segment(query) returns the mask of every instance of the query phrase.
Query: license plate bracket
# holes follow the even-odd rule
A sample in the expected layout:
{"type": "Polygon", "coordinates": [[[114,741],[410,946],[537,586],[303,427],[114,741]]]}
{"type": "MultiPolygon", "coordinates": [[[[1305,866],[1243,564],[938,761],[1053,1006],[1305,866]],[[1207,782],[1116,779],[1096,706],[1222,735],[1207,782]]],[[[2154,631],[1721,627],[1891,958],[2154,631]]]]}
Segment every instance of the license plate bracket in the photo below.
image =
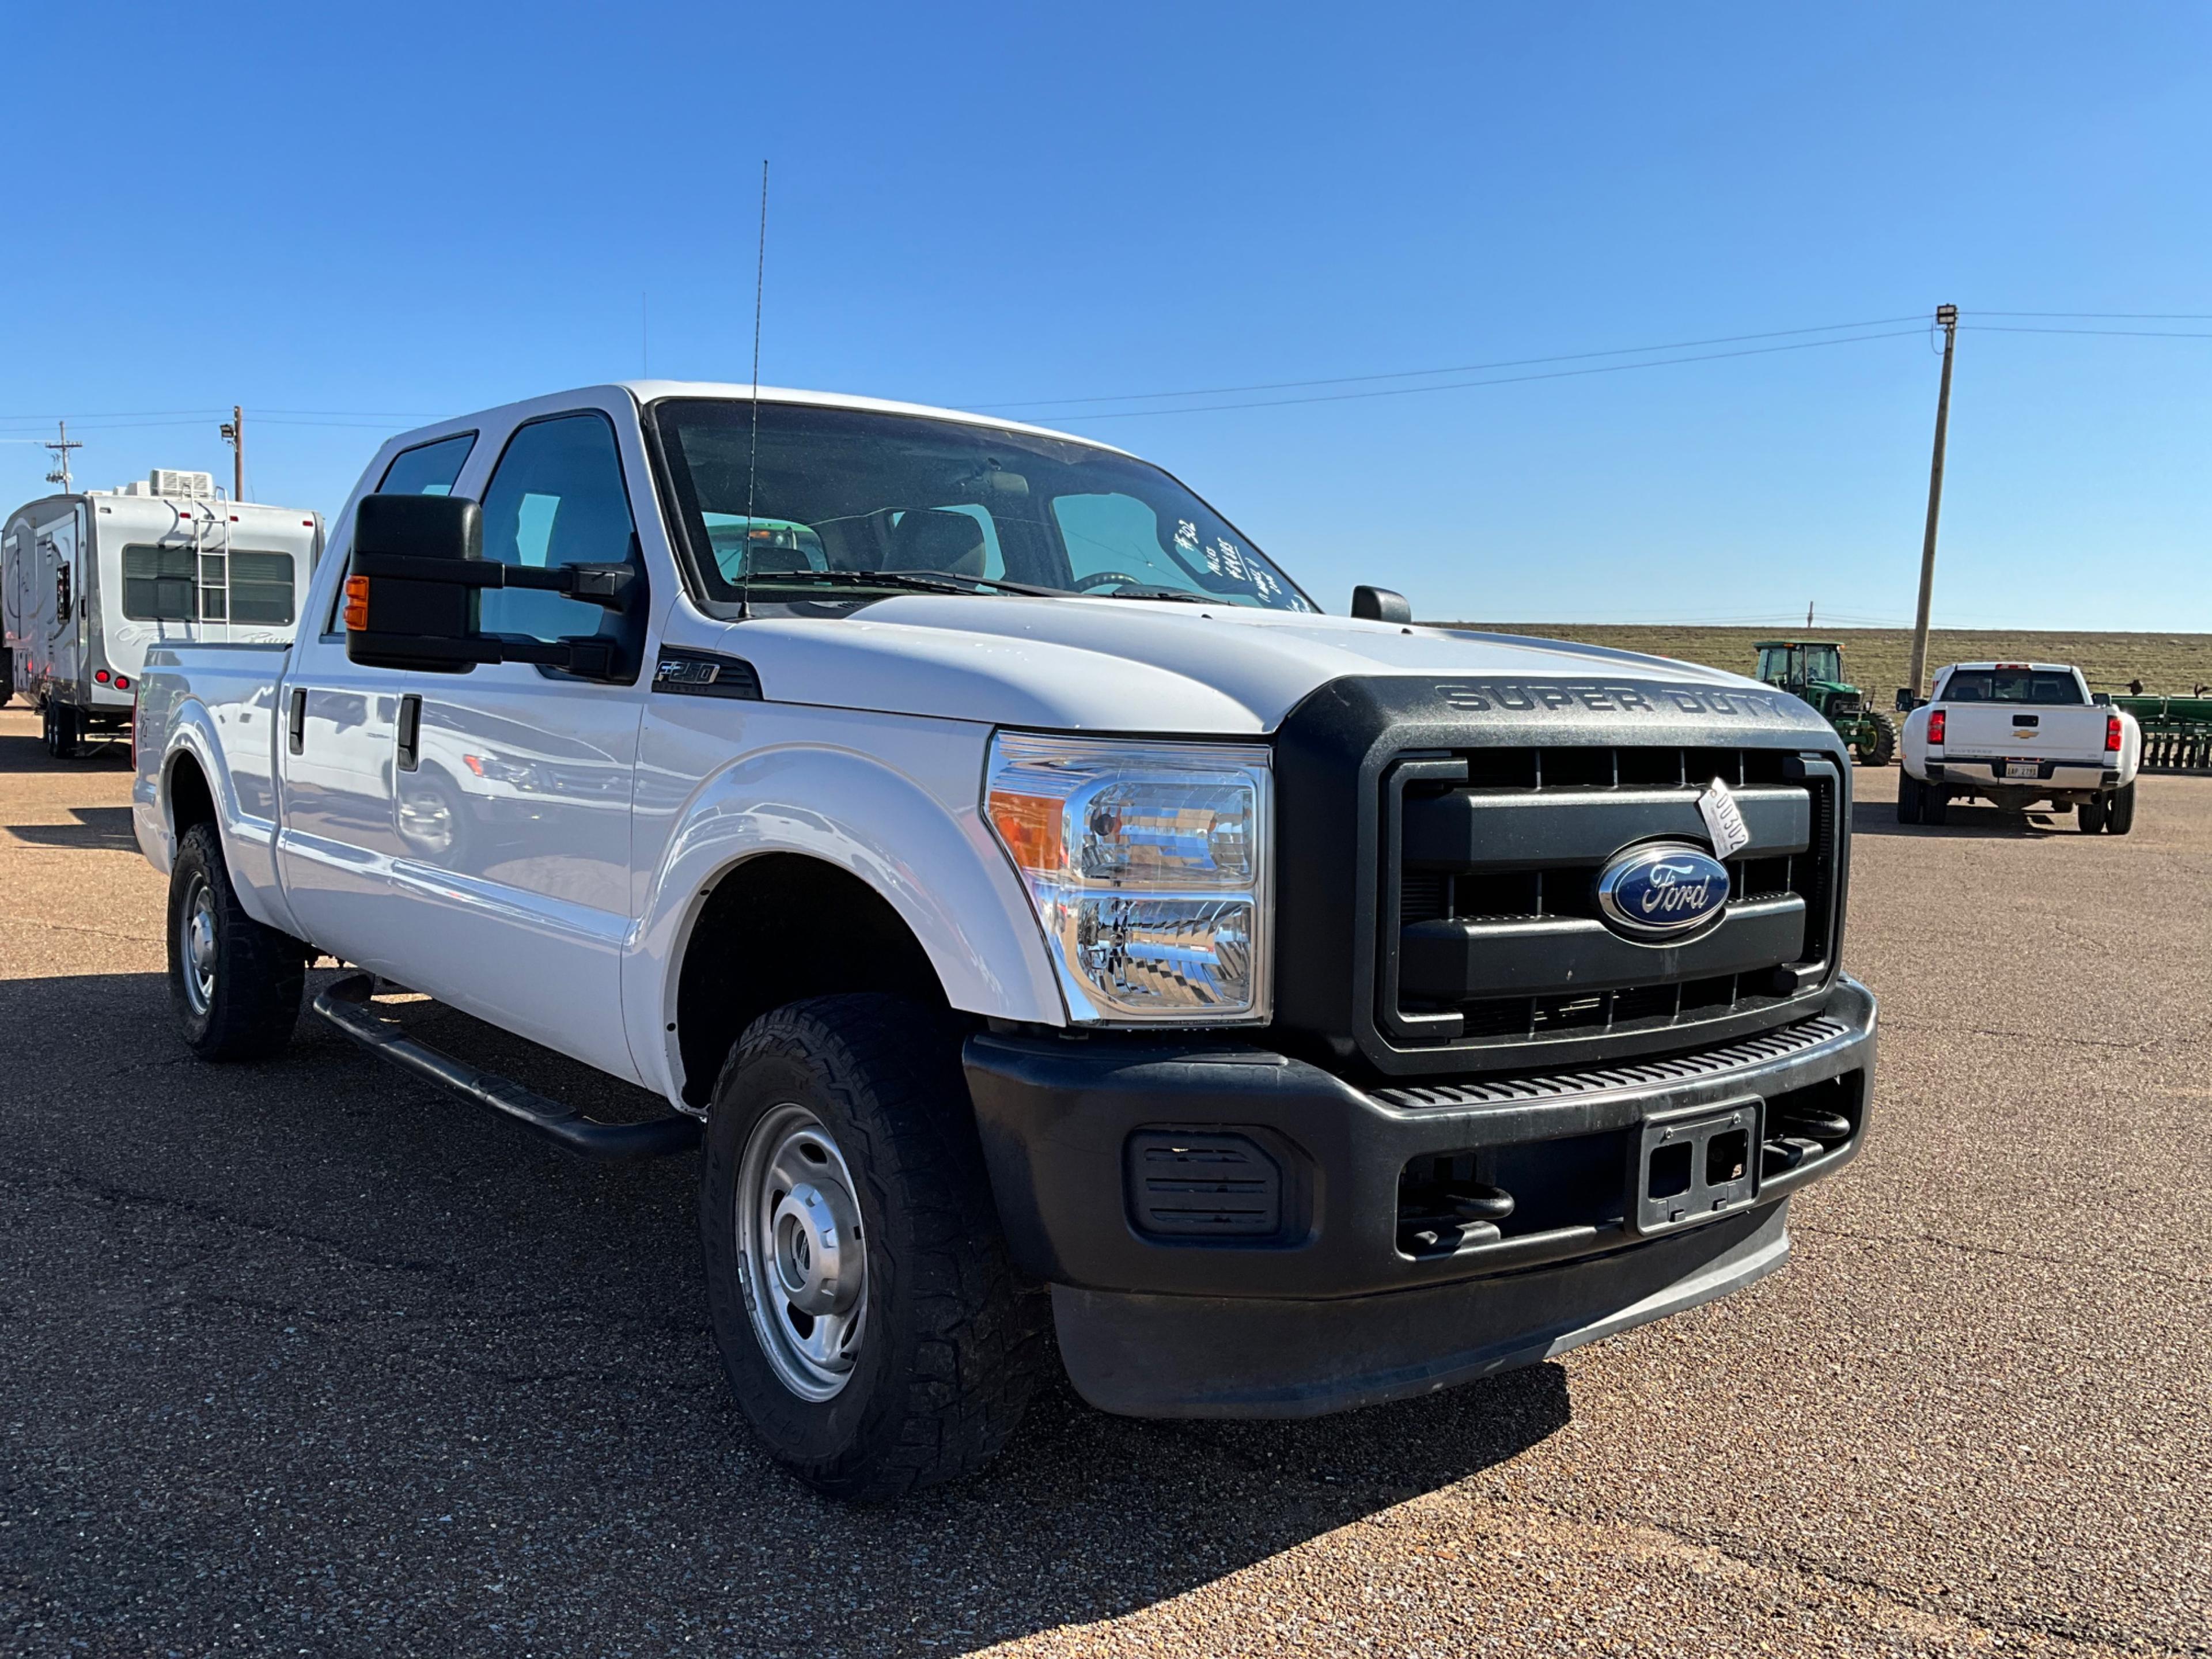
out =
{"type": "Polygon", "coordinates": [[[1637,1233],[1646,1236],[1690,1226],[1750,1205],[1758,1194],[1764,1102],[1753,1097],[1721,1104],[1682,1108],[1652,1115],[1644,1121],[1630,1175],[1632,1183],[1626,1211],[1637,1233]]]}
{"type": "Polygon", "coordinates": [[[2007,762],[2003,768],[2003,775],[2009,779],[2039,779],[2041,770],[2039,764],[2033,763],[2007,762]]]}

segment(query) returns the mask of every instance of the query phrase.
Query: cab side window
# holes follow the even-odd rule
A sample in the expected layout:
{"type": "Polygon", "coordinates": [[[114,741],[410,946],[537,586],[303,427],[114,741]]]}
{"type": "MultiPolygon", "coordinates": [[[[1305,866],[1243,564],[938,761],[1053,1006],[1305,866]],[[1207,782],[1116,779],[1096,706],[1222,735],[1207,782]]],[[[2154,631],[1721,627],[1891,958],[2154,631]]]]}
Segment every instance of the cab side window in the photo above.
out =
{"type": "MultiPolygon", "coordinates": [[[[483,557],[511,564],[551,568],[571,563],[640,563],[634,525],[613,428],[603,414],[584,412],[533,422],[515,431],[493,473],[483,501],[483,557]]],[[[617,612],[550,592],[488,589],[482,598],[481,626],[487,633],[518,635],[546,641],[620,631],[617,612]]]]}
{"type": "MultiPolygon", "coordinates": [[[[388,465],[374,493],[449,495],[473,447],[477,434],[469,431],[401,451],[388,465]]],[[[343,599],[343,578],[334,586],[329,613],[323,627],[325,638],[339,634],[338,618],[343,599]]],[[[289,622],[289,595],[286,594],[284,621],[289,622]]]]}

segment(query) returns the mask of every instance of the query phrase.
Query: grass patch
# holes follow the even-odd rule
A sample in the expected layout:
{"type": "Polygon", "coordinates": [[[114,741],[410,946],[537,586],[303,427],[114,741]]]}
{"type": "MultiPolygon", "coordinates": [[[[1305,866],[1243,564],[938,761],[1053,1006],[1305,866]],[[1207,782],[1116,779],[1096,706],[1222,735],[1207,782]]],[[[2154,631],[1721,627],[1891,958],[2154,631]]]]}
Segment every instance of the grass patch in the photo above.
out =
{"type": "MultiPolygon", "coordinates": [[[[2042,661],[2072,664],[2082,669],[2093,690],[2124,693],[2130,678],[2142,681],[2147,694],[2190,695],[2198,684],[2212,684],[2212,634],[1936,629],[1930,635],[1929,672],[1960,660],[2042,661]]],[[[1674,658],[1748,675],[1754,666],[1757,641],[1797,638],[1841,642],[1846,677],[1868,694],[1870,707],[1888,709],[1906,674],[1911,637],[1910,629],[1836,629],[1793,634],[1786,629],[1764,628],[1520,623],[1466,623],[1444,624],[1568,641],[1674,658]]]]}

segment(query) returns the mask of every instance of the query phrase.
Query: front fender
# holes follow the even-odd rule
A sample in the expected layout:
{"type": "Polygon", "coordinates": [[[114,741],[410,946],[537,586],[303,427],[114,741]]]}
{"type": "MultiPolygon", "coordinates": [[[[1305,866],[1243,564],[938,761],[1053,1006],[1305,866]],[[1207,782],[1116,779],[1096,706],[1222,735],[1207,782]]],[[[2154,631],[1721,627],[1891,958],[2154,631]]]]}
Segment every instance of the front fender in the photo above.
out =
{"type": "MultiPolygon", "coordinates": [[[[880,760],[848,750],[795,744],[755,751],[710,776],[685,803],[657,870],[623,971],[623,992],[633,1053],[650,1084],[676,1099],[684,1077],[675,1030],[679,967],[706,898],[721,878],[740,862],[770,853],[797,854],[835,866],[866,884],[897,912],[925,951],[953,1008],[990,1017],[1058,1027],[1067,1018],[1029,899],[972,796],[957,805],[880,760]]],[[[970,781],[981,777],[981,748],[970,765],[947,769],[970,781]]]]}

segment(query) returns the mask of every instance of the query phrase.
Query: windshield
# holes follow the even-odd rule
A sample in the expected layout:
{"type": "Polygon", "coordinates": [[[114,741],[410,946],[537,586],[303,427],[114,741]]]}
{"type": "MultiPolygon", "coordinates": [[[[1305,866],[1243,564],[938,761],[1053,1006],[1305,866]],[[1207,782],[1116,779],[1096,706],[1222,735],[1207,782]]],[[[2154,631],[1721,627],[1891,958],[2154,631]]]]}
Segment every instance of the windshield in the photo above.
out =
{"type": "Polygon", "coordinates": [[[753,404],[743,399],[674,399],[653,410],[701,584],[711,600],[734,601],[748,571],[755,602],[872,599],[868,574],[897,572],[938,585],[988,593],[993,583],[1079,593],[1187,599],[1301,612],[1317,608],[1237,531],[1167,474],[1145,462],[1071,441],[921,416],[764,402],[758,405],[757,463],[754,465],[753,404]]]}
{"type": "Polygon", "coordinates": [[[2037,672],[2023,670],[1960,670],[1950,676],[1941,701],[1950,702],[1990,702],[2046,705],[2081,705],[2084,700],[2074,676],[2069,673],[2037,672]]]}

